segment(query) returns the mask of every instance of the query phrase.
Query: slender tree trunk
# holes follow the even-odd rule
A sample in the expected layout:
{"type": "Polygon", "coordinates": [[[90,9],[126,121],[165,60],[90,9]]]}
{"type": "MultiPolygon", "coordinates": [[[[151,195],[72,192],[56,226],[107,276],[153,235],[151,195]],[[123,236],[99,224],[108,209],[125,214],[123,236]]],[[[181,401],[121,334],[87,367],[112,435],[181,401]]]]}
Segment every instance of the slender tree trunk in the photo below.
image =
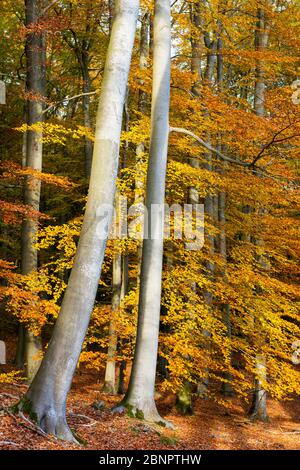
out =
{"type": "MultiPolygon", "coordinates": [[[[128,256],[126,253],[122,258],[122,277],[121,296],[122,300],[124,298],[128,291],[128,256]]],[[[126,372],[126,368],[127,364],[125,359],[123,359],[120,364],[119,367],[119,371],[117,391],[118,394],[124,394],[126,390],[125,385],[126,372]]],[[[123,343],[124,339],[123,341],[120,341],[119,346],[120,351],[122,351],[123,343]]]]}
{"type": "Polygon", "coordinates": [[[126,368],[127,364],[125,360],[122,360],[119,367],[118,386],[117,390],[118,394],[122,395],[125,394],[126,390],[125,383],[126,372],[126,368]]]}
{"type": "MultiPolygon", "coordinates": [[[[219,238],[219,250],[223,264],[223,268],[221,273],[226,283],[227,273],[227,248],[226,225],[226,191],[222,191],[218,193],[218,210],[217,221],[218,219],[220,233],[219,238]]],[[[223,45],[222,35],[223,29],[221,22],[217,22],[220,29],[217,40],[217,83],[219,92],[223,92],[224,70],[223,45]]],[[[229,304],[225,304],[222,306],[223,312],[223,319],[226,330],[227,337],[231,340],[231,334],[232,330],[231,323],[231,313],[229,304]]],[[[224,373],[225,382],[222,385],[222,391],[223,395],[228,397],[233,395],[233,391],[231,383],[232,379],[232,374],[228,371],[224,373]]],[[[217,148],[222,152],[222,137],[220,134],[217,148]]],[[[223,176],[224,170],[221,167],[220,171],[223,176]]],[[[231,362],[231,355],[230,357],[230,364],[231,362]]]]}
{"type": "MultiPolygon", "coordinates": [[[[144,181],[145,177],[144,164],[145,142],[141,142],[137,144],[136,151],[136,169],[135,192],[135,203],[138,213],[142,213],[142,211],[144,200],[144,181]]],[[[140,44],[139,67],[141,71],[146,69],[148,67],[149,51],[150,25],[150,13],[146,8],[142,13],[142,18],[140,38],[140,44]]],[[[146,113],[147,98],[147,94],[142,90],[139,91],[138,105],[138,109],[141,114],[146,113]]],[[[137,249],[137,285],[139,288],[142,254],[142,242],[139,242],[137,249]]]]}
{"type": "MultiPolygon", "coordinates": [[[[211,86],[213,77],[214,69],[216,61],[216,42],[209,39],[209,36],[205,31],[204,36],[204,42],[208,50],[206,67],[204,77],[207,86],[211,86]]],[[[206,230],[206,236],[208,256],[209,258],[205,264],[208,279],[212,281],[215,271],[215,266],[213,262],[210,258],[213,258],[215,251],[215,237],[206,230]]],[[[207,194],[204,199],[204,213],[208,220],[209,224],[213,224],[215,215],[214,198],[211,194],[207,194]]],[[[209,383],[209,371],[206,366],[202,380],[198,383],[197,391],[198,395],[205,398],[207,394],[209,383]]],[[[203,293],[204,300],[209,311],[211,311],[213,299],[212,293],[206,289],[203,293]]],[[[210,151],[205,154],[205,159],[204,168],[213,172],[212,154],[210,151]]],[[[205,347],[207,350],[207,355],[209,355],[209,344],[210,332],[205,328],[203,332],[205,347]]],[[[209,145],[212,137],[208,131],[206,141],[209,145]]],[[[208,109],[205,113],[207,119],[209,116],[209,112],[208,109]]]]}
{"type": "MultiPolygon", "coordinates": [[[[205,264],[206,269],[207,273],[206,275],[209,280],[212,281],[214,276],[215,267],[213,261],[209,258],[213,258],[214,254],[214,236],[206,230],[206,235],[208,255],[208,259],[205,264]]],[[[200,381],[197,386],[197,394],[201,397],[206,399],[208,391],[209,383],[209,370],[206,365],[204,368],[204,373],[203,377],[200,381]]],[[[214,219],[214,204],[213,195],[207,194],[204,199],[204,211],[205,215],[208,219],[210,224],[212,224],[214,219]]],[[[204,301],[206,305],[209,312],[211,312],[212,305],[213,299],[212,293],[208,290],[204,290],[203,295],[204,301]]],[[[211,334],[205,327],[202,332],[204,339],[204,347],[206,350],[206,354],[209,355],[210,354],[209,339],[211,334]]],[[[212,171],[212,158],[211,154],[206,154],[206,159],[205,168],[212,171]]]]}
{"type": "MultiPolygon", "coordinates": [[[[226,278],[227,250],[226,227],[226,218],[225,214],[226,206],[226,193],[223,191],[218,194],[219,203],[218,207],[219,223],[220,234],[219,239],[219,249],[223,264],[222,273],[221,273],[224,278],[225,283],[226,282],[226,278]]],[[[223,311],[223,318],[224,324],[226,328],[226,334],[229,339],[231,338],[231,326],[230,305],[225,303],[222,307],[223,311]]],[[[227,397],[233,395],[233,390],[231,384],[232,376],[230,372],[225,372],[224,375],[225,382],[223,382],[222,387],[222,393],[227,397]]]]}
{"type": "Polygon", "coordinates": [[[24,327],[22,323],[19,323],[18,330],[18,339],[16,353],[15,361],[17,369],[22,369],[24,365],[25,342],[25,331],[24,327]]]}
{"type": "MultiPolygon", "coordinates": [[[[267,395],[264,386],[267,376],[267,367],[265,355],[258,353],[255,358],[255,387],[251,407],[249,412],[252,420],[268,421],[267,404],[267,395]]],[[[265,88],[264,67],[262,62],[259,58],[257,61],[255,90],[254,101],[254,110],[257,116],[263,117],[265,114],[265,88]]],[[[262,8],[259,8],[257,14],[257,20],[255,42],[256,50],[260,52],[266,48],[268,43],[268,35],[265,12],[262,8]]],[[[254,328],[256,327],[254,323],[254,328]]]]}
{"type": "MultiPolygon", "coordinates": [[[[115,327],[115,320],[111,318],[109,326],[109,336],[108,355],[107,359],[103,391],[107,393],[114,394],[116,393],[116,362],[117,340],[117,335],[115,327]]],[[[122,258],[120,252],[114,256],[113,261],[113,289],[112,308],[113,313],[120,307],[121,293],[122,269],[122,258]]]]}
{"type": "Polygon", "coordinates": [[[168,145],[169,125],[170,66],[171,37],[170,32],[170,2],[166,0],[155,0],[154,25],[153,75],[152,96],[150,153],[147,177],[146,198],[148,238],[143,241],[138,323],[136,346],[128,391],[121,405],[125,406],[132,414],[153,422],[163,422],[157,410],[154,397],[160,314],[161,286],[163,243],[163,233],[164,217],[163,213],[165,189],[165,181],[168,145]],[[155,211],[158,207],[162,210],[155,211]]]}
{"type": "MultiPolygon", "coordinates": [[[[26,86],[29,97],[27,101],[27,124],[30,126],[43,121],[43,103],[42,98],[44,94],[44,70],[43,63],[44,57],[43,50],[44,46],[43,33],[37,30],[34,31],[34,27],[39,21],[39,3],[33,0],[25,0],[25,25],[28,29],[25,46],[27,73],[26,86]]],[[[38,228],[37,222],[28,218],[22,223],[21,250],[21,268],[22,274],[26,275],[36,270],[38,266],[37,251],[33,246],[38,228]]],[[[40,365],[42,350],[42,345],[41,338],[33,334],[30,330],[25,330],[25,337],[24,358],[26,373],[29,383],[32,381],[40,365]]],[[[26,160],[25,165],[30,168],[40,171],[42,170],[42,131],[28,130],[26,141],[26,160]]],[[[39,211],[40,203],[41,185],[40,180],[32,176],[28,176],[25,182],[24,193],[24,202],[35,210],[39,211]]]]}
{"type": "MultiPolygon", "coordinates": [[[[105,393],[116,394],[116,363],[117,341],[117,335],[115,325],[115,320],[114,316],[120,305],[121,299],[122,277],[122,256],[120,252],[113,255],[112,276],[112,317],[109,324],[109,331],[108,335],[109,339],[108,348],[108,352],[103,390],[105,393]]],[[[119,222],[119,191],[116,190],[115,200],[116,212],[116,218],[115,222],[117,231],[119,222]]]]}
{"type": "MultiPolygon", "coordinates": [[[[201,56],[202,52],[201,50],[200,41],[197,34],[197,36],[193,33],[191,36],[191,73],[195,74],[196,80],[192,87],[192,91],[195,96],[198,97],[200,96],[201,72],[201,56]]],[[[190,3],[190,18],[191,22],[195,29],[200,31],[202,25],[201,8],[200,1],[190,3]]]]}
{"type": "MultiPolygon", "coordinates": [[[[82,58],[82,65],[83,87],[83,94],[84,92],[83,101],[83,109],[84,125],[87,129],[91,129],[90,103],[90,97],[89,93],[91,92],[91,81],[88,69],[89,64],[88,55],[89,51],[83,51],[82,58]]],[[[93,150],[93,143],[88,136],[85,136],[84,144],[85,154],[85,174],[88,179],[90,178],[92,162],[93,150]]]]}
{"type": "Polygon", "coordinates": [[[93,307],[98,286],[105,249],[113,211],[113,205],[118,167],[120,137],[127,82],[135,34],[139,3],[138,0],[119,0],[116,4],[116,11],[107,54],[96,122],[96,128],[92,167],[86,210],[75,259],[58,318],[47,350],[38,372],[20,406],[26,401],[28,406],[35,415],[38,423],[45,431],[67,440],[75,440],[66,422],[66,400],[81,350],[93,307]]]}
{"type": "Polygon", "coordinates": [[[113,20],[114,16],[115,0],[108,0],[109,19],[109,32],[111,35],[113,20]]]}
{"type": "Polygon", "coordinates": [[[186,379],[182,385],[176,396],[176,408],[179,413],[183,415],[192,415],[194,411],[193,412],[192,393],[192,384],[188,381],[186,379]]]}
{"type": "MultiPolygon", "coordinates": [[[[116,384],[116,356],[118,344],[118,340],[115,325],[114,312],[111,319],[110,318],[108,337],[108,352],[103,389],[105,393],[115,394],[119,388],[120,383],[116,384]]],[[[120,253],[116,253],[113,258],[112,269],[112,311],[115,312],[120,306],[121,301],[124,297],[126,290],[125,286],[127,270],[125,274],[124,270],[128,268],[124,261],[123,257],[120,253]]],[[[116,236],[118,236],[121,220],[128,215],[123,213],[123,207],[121,206],[120,193],[117,188],[115,195],[115,208],[116,212],[115,228],[116,236]]],[[[124,126],[125,132],[129,130],[128,96],[128,87],[126,93],[126,97],[124,107],[124,126]]],[[[122,162],[121,166],[124,168],[127,160],[128,143],[126,140],[124,147],[122,162]]]]}
{"type": "Polygon", "coordinates": [[[266,383],[267,374],[266,357],[262,354],[257,354],[255,358],[255,373],[256,377],[255,382],[255,389],[251,406],[250,411],[250,418],[253,420],[257,420],[265,422],[269,421],[269,418],[267,410],[266,393],[264,386],[265,381],[266,383]]]}
{"type": "MultiPolygon", "coordinates": [[[[18,329],[18,336],[16,352],[15,361],[17,368],[23,369],[24,365],[25,355],[25,329],[23,323],[19,322],[18,329]]],[[[26,161],[27,139],[27,131],[25,131],[23,135],[22,150],[22,168],[26,167],[26,161]]],[[[24,122],[27,122],[27,106],[26,101],[24,105],[23,118],[24,122]]]]}

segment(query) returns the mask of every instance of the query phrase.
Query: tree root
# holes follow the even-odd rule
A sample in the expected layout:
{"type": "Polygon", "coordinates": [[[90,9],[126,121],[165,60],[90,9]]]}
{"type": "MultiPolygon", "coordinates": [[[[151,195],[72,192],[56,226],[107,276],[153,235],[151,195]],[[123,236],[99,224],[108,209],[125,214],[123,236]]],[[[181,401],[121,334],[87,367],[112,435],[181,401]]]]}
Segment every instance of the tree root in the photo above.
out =
{"type": "Polygon", "coordinates": [[[60,414],[52,407],[36,406],[34,407],[30,399],[29,400],[26,396],[16,405],[15,410],[23,420],[31,425],[31,429],[36,431],[40,435],[44,436],[50,435],[57,439],[79,444],[79,442],[75,437],[67,424],[66,417],[60,414]],[[23,411],[28,414],[30,420],[24,415],[23,411]]]}
{"type": "Polygon", "coordinates": [[[79,444],[79,442],[75,437],[70,429],[64,416],[58,416],[54,410],[50,409],[45,412],[41,416],[38,421],[42,430],[46,433],[53,435],[59,439],[77,444],[79,444]]]}
{"type": "Polygon", "coordinates": [[[88,427],[96,425],[99,422],[88,416],[83,414],[69,413],[68,416],[70,416],[82,418],[86,419],[91,422],[84,424],[78,424],[78,426],[88,427]]]}
{"type": "Polygon", "coordinates": [[[132,418],[136,418],[144,421],[150,423],[154,424],[171,429],[175,429],[175,426],[170,421],[166,420],[159,415],[156,409],[150,409],[146,407],[145,413],[140,409],[136,406],[134,406],[129,403],[123,403],[111,409],[111,412],[115,414],[121,414],[123,413],[132,418]]]}
{"type": "Polygon", "coordinates": [[[22,447],[22,445],[12,441],[0,441],[0,446],[5,445],[10,445],[20,447],[22,447]]]}

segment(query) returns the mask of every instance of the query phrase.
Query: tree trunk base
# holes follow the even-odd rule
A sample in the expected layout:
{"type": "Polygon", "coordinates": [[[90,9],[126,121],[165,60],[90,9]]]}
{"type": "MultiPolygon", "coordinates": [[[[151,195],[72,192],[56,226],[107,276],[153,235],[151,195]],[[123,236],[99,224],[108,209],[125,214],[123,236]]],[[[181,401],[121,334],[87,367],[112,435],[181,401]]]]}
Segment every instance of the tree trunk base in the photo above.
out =
{"type": "Polygon", "coordinates": [[[126,366],[127,365],[125,361],[122,361],[120,365],[119,372],[118,382],[118,386],[117,393],[121,395],[124,395],[126,392],[125,382],[126,366]]]}
{"type": "Polygon", "coordinates": [[[120,405],[112,409],[112,413],[120,413],[125,412],[129,417],[144,420],[151,423],[154,423],[167,428],[174,429],[174,425],[170,422],[164,419],[160,416],[158,412],[154,400],[137,400],[139,401],[124,400],[120,405]]]}
{"type": "Polygon", "coordinates": [[[179,413],[183,415],[193,415],[192,394],[192,388],[190,383],[188,382],[184,382],[181,387],[177,394],[176,401],[176,408],[179,413]]]}
{"type": "Polygon", "coordinates": [[[32,421],[36,423],[45,433],[53,435],[59,439],[78,444],[79,443],[68,426],[66,419],[65,413],[57,410],[56,407],[46,400],[41,400],[42,403],[35,403],[28,394],[22,399],[17,406],[17,409],[26,413],[32,421]]]}
{"type": "Polygon", "coordinates": [[[31,331],[27,330],[25,332],[25,347],[24,345],[25,353],[25,371],[27,379],[28,384],[31,384],[40,366],[42,359],[42,355],[43,351],[42,346],[42,341],[40,336],[35,336],[31,331]]]}
{"type": "Polygon", "coordinates": [[[234,391],[230,382],[231,382],[232,378],[231,375],[226,375],[225,378],[228,381],[222,383],[221,392],[224,397],[233,397],[234,395],[234,391]]]}
{"type": "Polygon", "coordinates": [[[208,398],[208,384],[207,382],[203,380],[197,384],[197,394],[199,398],[206,399],[208,398]]]}
{"type": "Polygon", "coordinates": [[[270,419],[267,413],[265,412],[261,412],[258,410],[253,410],[255,411],[250,411],[249,415],[249,419],[253,422],[258,421],[266,423],[270,423],[270,419]]]}
{"type": "Polygon", "coordinates": [[[114,385],[110,382],[105,382],[102,389],[102,392],[107,394],[116,395],[116,389],[115,385],[114,385]]]}
{"type": "Polygon", "coordinates": [[[25,326],[20,323],[18,329],[18,339],[16,353],[15,362],[18,369],[23,369],[24,365],[25,344],[25,331],[24,327],[25,326]]]}
{"type": "Polygon", "coordinates": [[[251,407],[249,411],[249,417],[251,421],[259,421],[264,422],[266,423],[270,421],[267,411],[265,393],[265,391],[263,396],[260,391],[259,394],[258,394],[255,393],[251,407]]]}

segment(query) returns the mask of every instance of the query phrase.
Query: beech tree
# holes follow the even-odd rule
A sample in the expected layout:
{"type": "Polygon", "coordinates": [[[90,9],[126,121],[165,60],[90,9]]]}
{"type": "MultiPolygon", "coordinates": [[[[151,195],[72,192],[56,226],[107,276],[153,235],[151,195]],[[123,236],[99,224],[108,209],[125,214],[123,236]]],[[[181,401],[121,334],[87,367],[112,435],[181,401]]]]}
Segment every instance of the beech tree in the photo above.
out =
{"type": "MultiPolygon", "coordinates": [[[[26,58],[26,92],[28,97],[26,107],[26,119],[29,129],[25,135],[25,166],[33,170],[42,171],[42,165],[43,153],[42,144],[42,131],[29,127],[37,124],[41,125],[43,118],[43,102],[45,93],[44,86],[44,45],[43,32],[37,28],[39,23],[41,12],[41,2],[34,0],[25,0],[25,25],[27,30],[25,50],[26,58]]],[[[22,274],[26,275],[37,269],[38,265],[37,249],[33,246],[38,228],[38,222],[30,218],[25,218],[22,227],[22,247],[21,266],[22,274]]],[[[42,352],[42,345],[41,338],[32,333],[29,328],[25,332],[24,357],[27,379],[31,382],[40,364],[42,352]]],[[[30,175],[25,179],[24,196],[24,202],[33,208],[34,210],[39,211],[40,206],[41,182],[37,177],[30,175]]],[[[21,337],[19,340],[22,342],[22,326],[20,329],[21,337]]]]}
{"type": "Polygon", "coordinates": [[[147,175],[146,198],[145,204],[147,211],[145,218],[145,233],[149,235],[143,239],[138,318],[138,324],[135,353],[130,380],[127,392],[120,406],[128,408],[133,415],[142,416],[149,421],[159,422],[163,421],[158,412],[155,404],[154,396],[160,314],[162,264],[163,248],[165,181],[167,163],[169,124],[170,70],[171,36],[170,29],[170,0],[155,0],[153,31],[153,72],[151,114],[151,129],[149,161],[147,175]]]}
{"type": "Polygon", "coordinates": [[[93,307],[98,286],[103,258],[113,211],[113,204],[118,166],[119,146],[123,110],[129,69],[135,33],[139,2],[135,0],[119,0],[115,7],[115,15],[107,54],[96,122],[96,130],[91,175],[86,209],[75,259],[58,318],[49,345],[37,374],[20,405],[30,407],[42,429],[63,439],[75,440],[66,422],[66,400],[80,353],[93,307]]]}
{"type": "MultiPolygon", "coordinates": [[[[267,404],[267,394],[265,388],[267,377],[267,369],[266,358],[261,350],[263,338],[259,338],[258,349],[255,359],[255,390],[254,390],[250,413],[251,418],[255,420],[268,421],[267,404]]],[[[254,93],[254,110],[257,116],[264,117],[265,113],[265,89],[266,87],[264,75],[264,64],[258,57],[256,69],[256,79],[254,93]]],[[[268,27],[266,13],[263,6],[257,10],[257,21],[255,33],[255,44],[256,50],[259,54],[264,51],[268,44],[268,27]]],[[[260,259],[260,264],[262,269],[266,268],[262,259],[260,259]]],[[[263,244],[263,240],[254,240],[254,243],[259,244],[263,244]]],[[[253,328],[258,328],[254,321],[253,328]]],[[[260,337],[259,331],[257,336],[260,337]]],[[[261,295],[263,292],[257,293],[261,295]]]]}

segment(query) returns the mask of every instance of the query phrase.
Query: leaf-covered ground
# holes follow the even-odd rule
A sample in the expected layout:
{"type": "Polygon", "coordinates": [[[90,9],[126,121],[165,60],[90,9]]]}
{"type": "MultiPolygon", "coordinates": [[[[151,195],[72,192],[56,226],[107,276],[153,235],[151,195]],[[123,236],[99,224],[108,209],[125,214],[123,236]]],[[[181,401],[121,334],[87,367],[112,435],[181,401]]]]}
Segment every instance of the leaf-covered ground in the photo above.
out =
{"type": "Polygon", "coordinates": [[[197,400],[193,417],[182,417],[174,411],[174,400],[172,396],[162,397],[158,402],[161,413],[176,426],[175,431],[146,424],[145,422],[122,415],[113,415],[109,410],[120,398],[101,393],[101,384],[97,379],[97,375],[83,371],[76,376],[68,403],[68,420],[71,427],[84,443],[79,446],[64,443],[52,437],[43,435],[38,428],[24,417],[16,416],[7,412],[4,407],[14,404],[26,389],[26,385],[8,384],[0,386],[0,397],[2,409],[0,413],[0,443],[1,449],[139,449],[278,449],[300,449],[300,400],[281,403],[269,400],[269,412],[272,421],[267,424],[251,423],[245,416],[245,412],[235,399],[230,410],[209,400],[197,400]],[[100,410],[94,408],[93,404],[102,400],[106,406],[100,410]]]}

